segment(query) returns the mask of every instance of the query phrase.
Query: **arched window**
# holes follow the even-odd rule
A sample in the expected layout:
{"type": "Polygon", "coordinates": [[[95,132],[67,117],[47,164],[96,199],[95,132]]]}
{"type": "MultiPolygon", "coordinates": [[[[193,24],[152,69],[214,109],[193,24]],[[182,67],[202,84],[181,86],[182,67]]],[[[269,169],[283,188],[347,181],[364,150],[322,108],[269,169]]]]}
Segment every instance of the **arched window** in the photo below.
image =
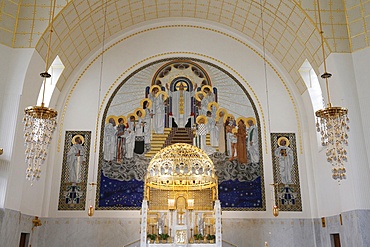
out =
{"type": "MultiPolygon", "coordinates": [[[[57,56],[51,65],[48,71],[51,75],[51,77],[46,79],[45,89],[44,102],[44,106],[47,107],[49,106],[51,99],[53,93],[57,82],[65,67],[64,66],[59,57],[57,56]]],[[[42,101],[43,89],[43,85],[42,83],[37,102],[37,105],[41,105],[42,101]]]]}
{"type": "MultiPolygon", "coordinates": [[[[311,100],[313,111],[314,112],[318,111],[317,110],[325,108],[325,106],[321,88],[318,79],[318,77],[311,65],[306,59],[299,70],[300,73],[307,87],[307,90],[309,94],[311,100]]],[[[317,137],[318,145],[321,146],[321,137],[320,133],[317,133],[317,137]]]]}

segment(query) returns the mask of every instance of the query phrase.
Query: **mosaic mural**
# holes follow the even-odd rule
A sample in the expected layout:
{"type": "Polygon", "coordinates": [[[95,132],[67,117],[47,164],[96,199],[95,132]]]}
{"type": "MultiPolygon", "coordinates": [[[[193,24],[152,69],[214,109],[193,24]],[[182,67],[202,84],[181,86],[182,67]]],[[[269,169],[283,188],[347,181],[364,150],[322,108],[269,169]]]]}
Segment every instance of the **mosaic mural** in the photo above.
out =
{"type": "Polygon", "coordinates": [[[110,98],[104,111],[101,131],[96,209],[140,209],[143,197],[145,173],[151,158],[163,147],[180,142],[196,145],[207,153],[214,163],[219,181],[219,197],[223,210],[265,210],[265,194],[264,189],[261,134],[258,114],[249,94],[234,77],[224,70],[212,64],[194,59],[177,58],[163,60],[152,63],[134,72],[117,87],[110,98]]]}
{"type": "Polygon", "coordinates": [[[63,158],[61,182],[59,200],[58,210],[84,210],[85,208],[88,170],[89,164],[90,143],[91,137],[91,131],[66,131],[63,158]]]}
{"type": "Polygon", "coordinates": [[[302,211],[302,206],[299,176],[298,164],[296,146],[296,138],[294,133],[271,133],[271,137],[273,168],[273,172],[275,188],[275,202],[281,211],[302,211]]]}

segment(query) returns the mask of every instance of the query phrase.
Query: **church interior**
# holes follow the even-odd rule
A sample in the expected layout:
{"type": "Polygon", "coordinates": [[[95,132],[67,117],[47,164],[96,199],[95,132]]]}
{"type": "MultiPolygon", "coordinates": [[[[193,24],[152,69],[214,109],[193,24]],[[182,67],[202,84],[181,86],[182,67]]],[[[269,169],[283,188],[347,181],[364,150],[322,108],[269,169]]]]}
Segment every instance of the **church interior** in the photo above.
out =
{"type": "Polygon", "coordinates": [[[0,246],[41,247],[55,246],[180,247],[281,247],[370,246],[370,179],[370,129],[365,126],[370,120],[370,69],[370,0],[339,1],[333,0],[174,0],[1,0],[0,8],[0,246]]]}

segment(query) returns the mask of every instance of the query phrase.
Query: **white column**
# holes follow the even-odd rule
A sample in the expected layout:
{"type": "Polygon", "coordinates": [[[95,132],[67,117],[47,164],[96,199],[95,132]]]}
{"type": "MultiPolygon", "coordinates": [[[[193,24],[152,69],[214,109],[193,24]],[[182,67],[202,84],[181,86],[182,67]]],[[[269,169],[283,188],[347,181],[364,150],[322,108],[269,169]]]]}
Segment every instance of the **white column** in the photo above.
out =
{"type": "Polygon", "coordinates": [[[140,247],[146,247],[147,245],[147,220],[148,204],[146,200],[143,200],[142,204],[141,221],[141,230],[140,243],[140,247]]]}
{"type": "Polygon", "coordinates": [[[216,239],[216,246],[218,247],[222,247],[222,228],[221,215],[222,217],[221,210],[221,205],[219,200],[217,200],[215,201],[214,212],[215,210],[216,223],[215,227],[216,233],[215,231],[216,239]]]}

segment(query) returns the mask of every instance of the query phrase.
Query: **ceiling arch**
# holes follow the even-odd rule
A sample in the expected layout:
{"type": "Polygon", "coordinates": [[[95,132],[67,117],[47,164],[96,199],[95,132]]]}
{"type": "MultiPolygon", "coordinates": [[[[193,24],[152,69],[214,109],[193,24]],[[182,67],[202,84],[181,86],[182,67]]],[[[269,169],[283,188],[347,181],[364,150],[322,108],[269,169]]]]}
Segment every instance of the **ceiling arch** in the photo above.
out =
{"type": "MultiPolygon", "coordinates": [[[[323,60],[320,48],[320,37],[317,29],[316,0],[271,0],[267,1],[243,0],[236,1],[230,0],[185,1],[155,0],[72,0],[57,1],[57,14],[54,20],[54,30],[52,44],[52,58],[58,55],[63,62],[66,68],[57,86],[61,90],[65,82],[79,63],[92,51],[96,50],[102,42],[104,30],[104,20],[106,16],[106,38],[122,33],[137,25],[149,24],[155,21],[163,21],[167,18],[178,18],[211,22],[218,26],[230,28],[253,40],[262,47],[262,28],[261,16],[263,16],[263,22],[266,51],[285,68],[301,93],[305,91],[306,87],[299,76],[298,69],[306,58],[316,70],[323,60]],[[105,1],[107,5],[107,13],[103,13],[105,1]]],[[[51,4],[49,0],[26,1],[3,1],[0,25],[0,42],[15,47],[35,47],[42,57],[46,57],[49,31],[44,31],[48,21],[47,14],[51,4]]],[[[331,51],[340,52],[350,52],[354,42],[348,39],[348,35],[357,35],[348,28],[347,19],[353,24],[364,26],[361,22],[345,14],[354,12],[358,9],[362,10],[363,18],[367,16],[367,5],[357,5],[331,0],[324,0],[320,5],[322,12],[325,35],[328,46],[327,53],[331,51]]],[[[367,38],[364,42],[359,42],[367,46],[367,38]]]]}
{"type": "MultiPolygon", "coordinates": [[[[298,70],[306,58],[316,68],[321,64],[320,39],[319,34],[312,22],[295,2],[285,1],[276,5],[265,2],[261,9],[259,2],[251,1],[208,1],[206,5],[193,1],[185,2],[163,1],[120,1],[108,0],[106,4],[106,15],[104,11],[104,1],[75,1],[69,2],[54,20],[54,36],[52,44],[52,57],[59,55],[66,68],[58,83],[57,87],[61,90],[65,82],[82,59],[101,44],[104,34],[109,37],[114,35],[133,26],[154,20],[178,17],[192,18],[210,21],[218,25],[228,26],[256,41],[257,44],[262,44],[262,35],[266,38],[266,49],[290,74],[299,91],[303,93],[306,87],[299,75],[298,70]],[[104,30],[104,18],[106,18],[106,27],[104,30]],[[264,29],[262,34],[262,24],[264,29]]],[[[44,33],[36,47],[42,57],[46,57],[48,33],[44,33]]]]}

